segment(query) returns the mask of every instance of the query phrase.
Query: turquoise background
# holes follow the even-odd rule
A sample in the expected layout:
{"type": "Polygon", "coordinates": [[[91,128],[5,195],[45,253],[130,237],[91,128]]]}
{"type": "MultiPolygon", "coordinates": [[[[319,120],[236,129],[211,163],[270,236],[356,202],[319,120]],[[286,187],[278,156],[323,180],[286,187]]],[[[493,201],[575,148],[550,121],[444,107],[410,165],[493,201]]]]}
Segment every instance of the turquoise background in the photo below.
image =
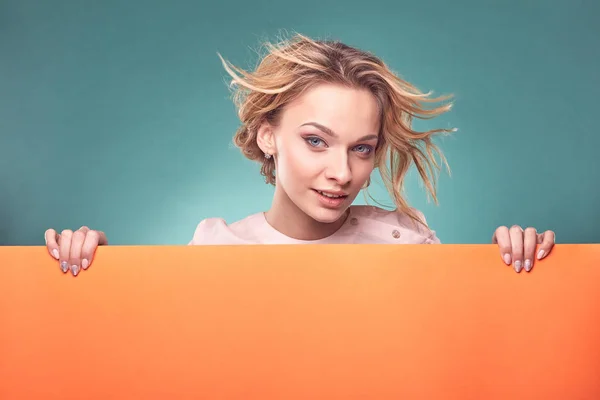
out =
{"type": "MultiPolygon", "coordinates": [[[[488,243],[496,226],[518,224],[556,230],[558,243],[600,243],[600,182],[598,116],[600,80],[600,7],[596,1],[316,1],[230,1],[221,3],[194,1],[81,1],[1,0],[0,9],[0,245],[42,245],[45,228],[75,229],[84,224],[106,232],[112,244],[186,244],[201,218],[220,216],[230,222],[269,208],[273,189],[262,182],[258,166],[246,160],[230,142],[238,123],[217,52],[238,65],[249,67],[256,63],[255,49],[263,39],[275,39],[282,28],[318,38],[334,38],[376,53],[396,71],[423,90],[457,95],[454,111],[435,121],[416,124],[419,129],[442,126],[460,128],[454,136],[439,141],[452,167],[452,176],[440,175],[439,206],[427,202],[425,193],[412,173],[406,189],[410,203],[425,212],[429,222],[444,243],[488,243]]],[[[382,186],[372,185],[372,194],[380,201],[391,204],[382,186]]]]}

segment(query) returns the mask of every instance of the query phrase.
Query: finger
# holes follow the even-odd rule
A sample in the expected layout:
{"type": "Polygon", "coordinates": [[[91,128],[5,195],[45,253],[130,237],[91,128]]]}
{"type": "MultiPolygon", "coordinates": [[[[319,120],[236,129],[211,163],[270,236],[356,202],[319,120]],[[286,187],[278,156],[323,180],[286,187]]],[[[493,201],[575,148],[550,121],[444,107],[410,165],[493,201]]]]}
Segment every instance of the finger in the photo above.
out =
{"type": "Polygon", "coordinates": [[[81,255],[82,249],[86,236],[87,235],[80,230],[73,233],[71,243],[69,261],[70,269],[73,276],[77,276],[80,270],[81,262],[81,255]]]}
{"type": "Polygon", "coordinates": [[[58,260],[60,258],[59,251],[59,246],[57,242],[58,238],[58,236],[57,232],[53,229],[47,229],[44,236],[45,238],[46,246],[51,256],[58,260]]]}
{"type": "Polygon", "coordinates": [[[535,252],[537,244],[537,232],[535,228],[529,227],[524,230],[524,256],[525,260],[524,267],[526,272],[530,272],[534,264],[535,252]]]}
{"type": "Polygon", "coordinates": [[[498,244],[502,258],[507,265],[511,265],[512,259],[511,252],[512,254],[511,238],[510,240],[509,230],[506,226],[502,226],[497,228],[495,232],[492,240],[493,244],[498,244]]]}
{"type": "Polygon", "coordinates": [[[91,264],[96,250],[98,245],[106,244],[106,237],[103,232],[97,231],[89,231],[86,236],[83,246],[82,253],[82,261],[81,265],[83,269],[87,269],[91,264]]]}
{"type": "Polygon", "coordinates": [[[82,226],[77,230],[83,232],[85,234],[91,230],[86,226],[82,226]]]}
{"type": "Polygon", "coordinates": [[[541,242],[537,256],[537,259],[540,260],[548,255],[551,251],[555,244],[555,233],[552,231],[545,231],[541,236],[541,242]]]}
{"type": "Polygon", "coordinates": [[[512,247],[512,251],[513,267],[518,274],[521,270],[523,265],[524,251],[524,246],[523,231],[521,227],[513,224],[509,231],[511,242],[512,247]]]}
{"type": "Polygon", "coordinates": [[[68,261],[69,261],[70,253],[71,241],[73,233],[71,230],[63,230],[60,235],[59,256],[61,270],[65,273],[68,271],[69,266],[68,261]]]}

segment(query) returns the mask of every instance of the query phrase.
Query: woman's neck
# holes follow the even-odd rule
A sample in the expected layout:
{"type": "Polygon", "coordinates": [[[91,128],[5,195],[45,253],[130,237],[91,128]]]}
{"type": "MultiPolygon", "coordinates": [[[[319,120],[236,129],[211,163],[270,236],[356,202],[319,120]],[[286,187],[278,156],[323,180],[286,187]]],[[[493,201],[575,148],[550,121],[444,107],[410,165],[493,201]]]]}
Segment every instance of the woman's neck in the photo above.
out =
{"type": "Polygon", "coordinates": [[[347,210],[341,218],[332,223],[323,223],[315,220],[295,205],[283,190],[276,188],[276,192],[270,209],[264,214],[268,224],[281,233],[291,238],[299,240],[318,240],[330,236],[340,229],[347,217],[349,210],[347,210]]]}

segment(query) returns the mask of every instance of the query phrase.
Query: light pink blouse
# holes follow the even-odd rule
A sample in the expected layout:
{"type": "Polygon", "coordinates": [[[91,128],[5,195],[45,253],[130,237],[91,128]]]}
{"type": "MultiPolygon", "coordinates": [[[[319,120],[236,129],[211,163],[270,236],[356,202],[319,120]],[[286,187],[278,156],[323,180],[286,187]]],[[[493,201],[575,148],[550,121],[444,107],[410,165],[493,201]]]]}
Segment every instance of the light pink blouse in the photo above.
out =
{"type": "MultiPolygon", "coordinates": [[[[227,245],[250,244],[440,244],[434,230],[425,229],[422,225],[414,223],[408,216],[397,211],[388,211],[374,206],[352,205],[350,209],[350,214],[340,229],[333,234],[325,238],[317,240],[300,240],[291,238],[274,229],[266,220],[263,212],[251,215],[241,220],[228,225],[223,218],[209,218],[201,221],[198,225],[191,240],[188,245],[227,245]]],[[[424,221],[425,219],[420,211],[413,209],[424,221]]]]}

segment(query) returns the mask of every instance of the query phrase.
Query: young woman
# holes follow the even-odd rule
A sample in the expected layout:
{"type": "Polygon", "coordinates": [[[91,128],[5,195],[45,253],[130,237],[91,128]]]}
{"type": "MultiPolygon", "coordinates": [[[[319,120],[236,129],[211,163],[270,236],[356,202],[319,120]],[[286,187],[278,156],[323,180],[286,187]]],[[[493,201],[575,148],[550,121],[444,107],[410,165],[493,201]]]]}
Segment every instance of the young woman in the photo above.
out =
{"type": "MultiPolygon", "coordinates": [[[[270,210],[254,214],[229,225],[222,218],[210,218],[199,222],[189,245],[229,244],[384,243],[395,244],[440,244],[434,230],[429,229],[422,213],[408,205],[402,195],[404,177],[413,163],[429,193],[437,204],[434,173],[441,168],[435,154],[445,163],[443,155],[432,142],[433,135],[452,132],[445,129],[418,132],[412,129],[412,118],[432,118],[450,109],[451,103],[442,103],[448,98],[431,98],[395,75],[381,60],[370,54],[339,42],[313,40],[302,35],[295,35],[291,40],[266,45],[268,52],[254,72],[243,71],[220,58],[231,77],[241,125],[233,140],[247,158],[259,162],[266,181],[276,187],[270,210]],[[379,170],[397,208],[391,212],[376,207],[352,205],[358,193],[369,185],[371,174],[375,168],[379,170]],[[440,106],[425,107],[435,103],[440,106]]],[[[498,227],[491,240],[498,245],[502,259],[517,272],[531,270],[535,260],[548,256],[555,242],[552,230],[539,234],[534,228],[498,227]]],[[[76,275],[90,266],[97,246],[109,243],[103,232],[83,227],[76,231],[64,230],[59,234],[52,228],[45,232],[48,252],[59,261],[62,271],[76,275]]]]}

